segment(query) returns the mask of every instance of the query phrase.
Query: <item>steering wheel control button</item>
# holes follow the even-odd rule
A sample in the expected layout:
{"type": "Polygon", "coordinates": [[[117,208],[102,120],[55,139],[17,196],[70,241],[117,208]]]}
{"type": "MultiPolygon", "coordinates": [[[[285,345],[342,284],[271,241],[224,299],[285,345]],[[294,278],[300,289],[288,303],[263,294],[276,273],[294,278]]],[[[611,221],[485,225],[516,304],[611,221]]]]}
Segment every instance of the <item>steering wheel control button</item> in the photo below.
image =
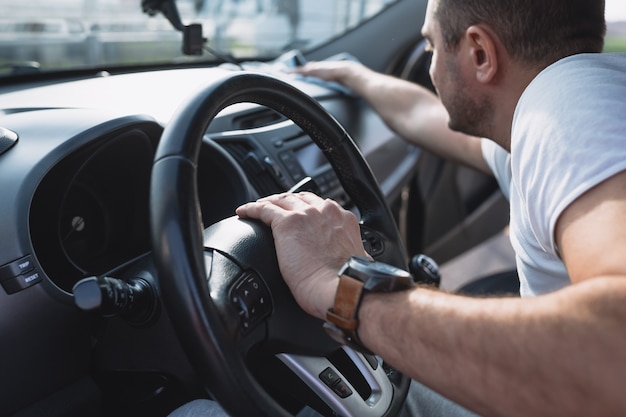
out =
{"type": "Polygon", "coordinates": [[[346,398],[352,395],[352,391],[347,385],[331,367],[327,367],[323,372],[319,374],[319,378],[334,392],[341,398],[346,398]]]}
{"type": "Polygon", "coordinates": [[[361,236],[364,247],[367,252],[373,257],[382,254],[384,251],[384,244],[382,238],[375,232],[364,227],[361,227],[361,236]]]}
{"type": "Polygon", "coordinates": [[[269,315],[271,311],[271,304],[268,290],[264,282],[256,273],[250,272],[246,272],[232,289],[231,294],[231,301],[239,311],[240,318],[242,327],[247,331],[252,328],[260,321],[269,315]]]}
{"type": "Polygon", "coordinates": [[[364,356],[366,360],[373,370],[375,370],[377,369],[379,364],[377,359],[375,355],[369,354],[364,354],[364,356]]]}
{"type": "Polygon", "coordinates": [[[333,391],[341,398],[345,398],[349,397],[353,393],[351,389],[341,380],[337,383],[337,384],[332,387],[333,391]]]}
{"type": "Polygon", "coordinates": [[[340,379],[336,372],[332,369],[332,368],[328,367],[319,375],[319,377],[327,386],[331,387],[339,381],[340,379]]]}

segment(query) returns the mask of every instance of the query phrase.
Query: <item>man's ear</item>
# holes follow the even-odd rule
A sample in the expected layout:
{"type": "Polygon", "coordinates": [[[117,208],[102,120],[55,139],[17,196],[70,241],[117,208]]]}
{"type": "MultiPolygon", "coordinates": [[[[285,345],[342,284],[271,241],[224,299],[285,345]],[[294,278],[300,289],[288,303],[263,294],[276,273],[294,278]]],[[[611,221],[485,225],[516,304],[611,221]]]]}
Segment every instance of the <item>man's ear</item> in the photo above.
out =
{"type": "Polygon", "coordinates": [[[499,58],[497,44],[499,40],[491,30],[482,25],[471,25],[465,32],[465,36],[468,54],[475,72],[477,81],[484,83],[490,83],[495,77],[499,68],[499,58]]]}

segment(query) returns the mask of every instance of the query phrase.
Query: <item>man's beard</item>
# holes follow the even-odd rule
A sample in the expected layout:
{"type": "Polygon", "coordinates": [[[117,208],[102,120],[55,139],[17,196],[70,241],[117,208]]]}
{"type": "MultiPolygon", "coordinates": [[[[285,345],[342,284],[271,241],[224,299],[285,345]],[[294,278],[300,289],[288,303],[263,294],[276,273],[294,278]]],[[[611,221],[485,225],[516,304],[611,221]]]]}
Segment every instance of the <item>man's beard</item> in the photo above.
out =
{"type": "Polygon", "coordinates": [[[449,120],[448,125],[450,129],[468,134],[469,135],[481,137],[490,137],[491,118],[493,114],[493,105],[487,98],[475,98],[466,93],[458,93],[453,102],[447,109],[449,114],[449,120]]]}
{"type": "Polygon", "coordinates": [[[449,120],[448,125],[450,129],[468,134],[469,135],[481,137],[489,137],[491,133],[492,119],[494,112],[494,105],[488,97],[467,90],[461,77],[457,65],[452,61],[447,61],[446,63],[449,76],[452,81],[448,89],[449,97],[441,97],[442,101],[449,115],[449,120]]]}

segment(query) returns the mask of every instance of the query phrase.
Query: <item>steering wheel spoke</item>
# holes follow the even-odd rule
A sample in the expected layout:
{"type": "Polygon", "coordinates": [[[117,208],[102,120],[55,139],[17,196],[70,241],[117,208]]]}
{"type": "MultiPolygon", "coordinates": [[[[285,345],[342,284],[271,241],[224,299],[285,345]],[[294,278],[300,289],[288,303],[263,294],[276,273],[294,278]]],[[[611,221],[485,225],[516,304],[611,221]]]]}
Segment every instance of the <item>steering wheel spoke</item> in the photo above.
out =
{"type": "Polygon", "coordinates": [[[347,360],[341,361],[332,361],[326,357],[313,357],[289,354],[278,354],[279,359],[297,375],[327,404],[339,415],[347,417],[370,417],[383,415],[391,404],[394,391],[390,380],[376,357],[368,358],[364,355],[348,347],[343,347],[342,350],[345,354],[347,360]]]}

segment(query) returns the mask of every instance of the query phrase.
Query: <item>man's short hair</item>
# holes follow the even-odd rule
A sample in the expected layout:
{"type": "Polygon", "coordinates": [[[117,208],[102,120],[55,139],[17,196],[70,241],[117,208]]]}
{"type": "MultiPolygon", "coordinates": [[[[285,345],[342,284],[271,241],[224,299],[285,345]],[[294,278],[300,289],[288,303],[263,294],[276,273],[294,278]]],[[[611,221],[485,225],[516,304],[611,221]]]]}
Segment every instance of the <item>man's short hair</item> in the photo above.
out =
{"type": "Polygon", "coordinates": [[[475,24],[486,24],[495,31],[512,58],[531,65],[548,65],[564,57],[579,53],[594,52],[602,52],[606,30],[605,0],[436,0],[435,17],[440,24],[445,48],[450,51],[456,49],[465,30],[475,24]]]}

